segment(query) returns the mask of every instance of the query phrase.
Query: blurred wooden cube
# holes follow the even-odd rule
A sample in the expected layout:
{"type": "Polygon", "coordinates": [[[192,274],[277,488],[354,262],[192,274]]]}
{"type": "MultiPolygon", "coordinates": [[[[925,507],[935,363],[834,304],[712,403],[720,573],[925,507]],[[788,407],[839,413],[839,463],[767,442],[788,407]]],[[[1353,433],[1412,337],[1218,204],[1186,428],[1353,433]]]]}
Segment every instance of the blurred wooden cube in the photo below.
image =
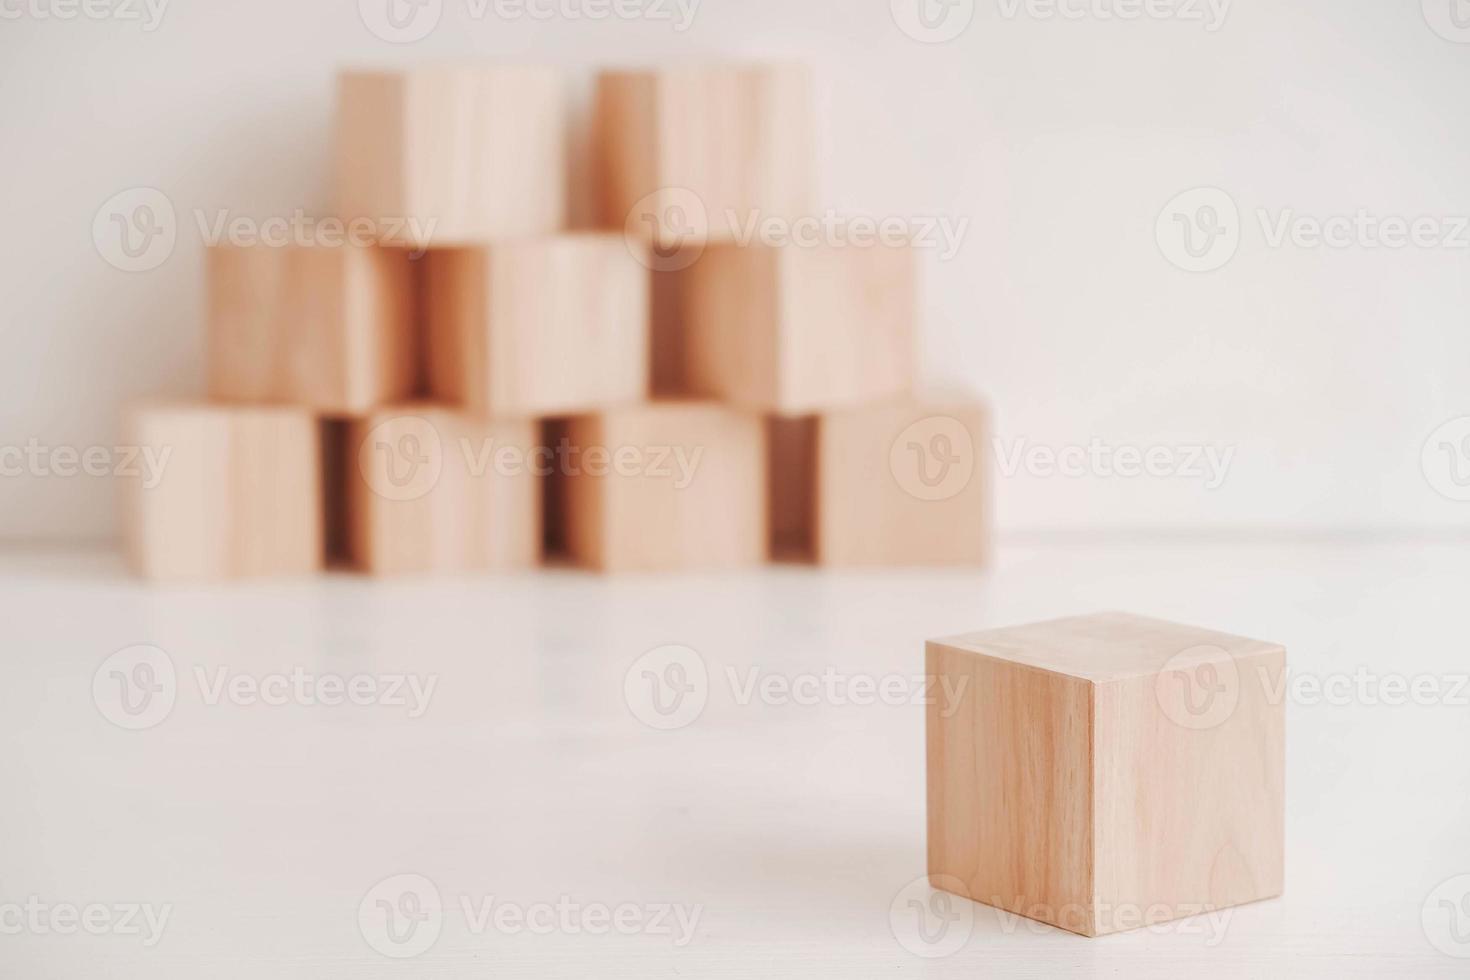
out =
{"type": "Polygon", "coordinates": [[[885,565],[908,566],[985,563],[990,553],[991,510],[988,465],[988,418],[984,406],[967,396],[951,396],[922,401],[907,397],[800,418],[768,419],[773,556],[779,559],[811,560],[824,565],[885,565]]]}
{"type": "Polygon", "coordinates": [[[565,126],[561,77],[555,69],[523,66],[435,67],[380,72],[345,72],[339,75],[335,150],[339,213],[343,219],[372,221],[380,230],[380,240],[419,245],[440,245],[555,232],[563,226],[565,209],[565,126]]]}
{"type": "Polygon", "coordinates": [[[649,391],[649,274],[620,235],[555,236],[433,252],[427,256],[430,387],[434,396],[477,414],[491,416],[549,416],[581,413],[644,400],[649,391]]]}
{"type": "Polygon", "coordinates": [[[749,565],[763,561],[766,549],[765,460],[761,419],[712,403],[653,403],[571,419],[567,426],[568,451],[558,464],[565,510],[565,541],[571,558],[579,564],[606,571],[712,568],[749,565]]]}
{"type": "Polygon", "coordinates": [[[219,245],[207,249],[208,305],[208,392],[215,399],[256,403],[292,403],[330,414],[353,414],[410,396],[417,381],[418,367],[414,328],[414,289],[409,252],[396,248],[349,246],[293,245],[283,247],[219,245]]]}
{"type": "Polygon", "coordinates": [[[684,379],[693,394],[729,401],[745,408],[779,414],[804,414],[859,404],[910,390],[914,380],[918,309],[915,256],[908,247],[712,245],[683,276],[684,379]]]}
{"type": "Polygon", "coordinates": [[[1284,703],[1274,692],[1284,680],[1286,653],[1279,645],[1123,613],[1103,613],[934,640],[926,644],[926,671],[939,695],[927,707],[928,869],[932,886],[1089,937],[1118,932],[1275,896],[1282,892],[1284,860],[1284,703]]]}
{"type": "Polygon", "coordinates": [[[541,483],[549,461],[538,451],[539,425],[533,420],[485,421],[431,405],[408,405],[381,410],[351,424],[345,446],[348,557],[355,567],[377,574],[522,569],[538,564],[541,544],[541,483]]]}
{"type": "Polygon", "coordinates": [[[665,247],[680,247],[692,238],[717,240],[739,234],[753,218],[795,218],[812,212],[814,189],[812,99],[809,73],[801,66],[753,64],[602,72],[597,79],[594,143],[601,185],[598,196],[601,227],[627,230],[665,247]]]}
{"type": "Polygon", "coordinates": [[[127,552],[132,567],[145,578],[173,580],[216,580],[250,576],[295,575],[318,571],[324,563],[320,444],[317,418],[304,410],[281,407],[226,407],[217,405],[156,403],[132,407],[125,416],[125,443],[160,460],[161,475],[126,477],[123,487],[127,552]]]}

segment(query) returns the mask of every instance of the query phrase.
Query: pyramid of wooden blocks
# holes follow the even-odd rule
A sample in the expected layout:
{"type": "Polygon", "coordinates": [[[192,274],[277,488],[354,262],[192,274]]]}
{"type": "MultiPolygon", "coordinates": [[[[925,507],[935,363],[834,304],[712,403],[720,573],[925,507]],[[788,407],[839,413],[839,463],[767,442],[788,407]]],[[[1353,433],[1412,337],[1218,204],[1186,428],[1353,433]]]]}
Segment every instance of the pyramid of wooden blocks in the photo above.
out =
{"type": "Polygon", "coordinates": [[[655,403],[571,419],[567,427],[567,451],[559,465],[564,482],[564,532],[569,555],[581,565],[608,571],[730,567],[757,563],[766,556],[765,452],[760,418],[708,403],[655,403]]]}
{"type": "Polygon", "coordinates": [[[622,236],[578,233],[431,252],[428,258],[428,334],[431,393],[477,414],[500,416],[557,416],[643,401],[649,395],[648,276],[622,236]]]}
{"type": "Polygon", "coordinates": [[[344,446],[348,553],[355,567],[378,574],[519,569],[538,564],[541,545],[541,478],[547,463],[536,454],[540,427],[532,420],[485,421],[428,404],[382,409],[352,422],[344,446]]]}
{"type": "Polygon", "coordinates": [[[159,476],[151,482],[143,478],[129,479],[124,487],[128,553],[133,568],[148,579],[207,580],[252,576],[301,574],[321,570],[323,559],[321,457],[318,421],[305,410],[281,407],[225,407],[200,404],[152,404],[131,409],[125,423],[127,442],[161,461],[159,476]]]}
{"type": "Polygon", "coordinates": [[[1089,937],[1277,896],[1283,891],[1284,706],[1272,693],[1282,680],[1286,652],[1278,645],[1122,613],[1105,613],[929,641],[926,671],[946,693],[928,706],[928,865],[931,885],[1089,937]]]}
{"type": "Polygon", "coordinates": [[[598,77],[595,139],[600,185],[598,198],[602,228],[627,228],[667,247],[683,245],[688,239],[725,239],[742,232],[752,219],[793,218],[811,213],[813,202],[813,152],[810,79],[805,69],[796,66],[751,65],[671,68],[661,70],[604,72],[598,77]]]}
{"type": "Polygon", "coordinates": [[[932,396],[924,401],[906,396],[801,418],[771,418],[768,423],[772,516],[772,554],[779,559],[811,560],[828,565],[895,565],[980,564],[989,558],[989,480],[986,466],[988,430],[986,408],[973,398],[932,396]]]}
{"type": "Polygon", "coordinates": [[[416,382],[410,253],[396,248],[310,245],[281,247],[220,245],[207,252],[208,296],[207,338],[209,395],[224,401],[297,404],[326,413],[353,413],[410,396],[416,382]]]}
{"type": "Polygon", "coordinates": [[[392,72],[345,72],[339,77],[336,145],[338,210],[341,219],[373,221],[382,240],[435,245],[555,232],[563,226],[565,153],[561,79],[556,71],[544,68],[499,66],[464,68],[426,68],[392,72]]]}
{"type": "Polygon", "coordinates": [[[918,308],[914,252],[907,247],[712,245],[684,274],[681,286],[685,382],[693,394],[722,399],[745,408],[781,414],[801,414],[882,399],[909,390],[914,381],[918,308]]]}

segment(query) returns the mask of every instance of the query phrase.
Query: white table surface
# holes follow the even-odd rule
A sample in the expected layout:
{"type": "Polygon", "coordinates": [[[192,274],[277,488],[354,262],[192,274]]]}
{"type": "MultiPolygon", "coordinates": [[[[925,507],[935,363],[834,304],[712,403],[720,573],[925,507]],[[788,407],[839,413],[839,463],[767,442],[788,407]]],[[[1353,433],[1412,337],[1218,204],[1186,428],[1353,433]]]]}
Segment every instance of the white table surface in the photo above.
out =
{"type": "Polygon", "coordinates": [[[5,624],[0,716],[0,978],[676,977],[1470,977],[1470,854],[1470,693],[1455,680],[1470,671],[1470,543],[1288,542],[1273,544],[1043,544],[1003,547],[991,571],[826,573],[787,567],[739,574],[605,579],[568,571],[461,580],[376,582],[350,576],[204,589],[157,589],[129,580],[109,552],[12,552],[0,557],[0,620],[5,624]],[[1287,895],[1208,921],[1089,940],[961,903],[935,946],[918,940],[906,890],[924,871],[922,707],[738,698],[749,677],[905,678],[922,673],[923,638],[1107,607],[1127,609],[1286,643],[1297,690],[1288,705],[1287,895]],[[672,644],[694,649],[709,673],[704,712],[682,728],[655,731],[628,706],[624,679],[646,651],[672,644]],[[406,704],[266,704],[215,690],[221,677],[370,676],[384,692],[395,674],[437,684],[419,717],[406,704]],[[131,678],[139,643],[166,651],[178,688],[171,711],[122,713],[115,673],[131,678]],[[417,931],[386,932],[378,898],[400,898],[407,882],[421,890],[417,931]],[[1438,704],[1395,704],[1388,676],[1427,677],[1438,704]],[[1368,678],[1346,698],[1315,699],[1309,684],[1333,673],[1368,678]],[[615,911],[632,934],[595,934],[615,911]],[[90,905],[92,933],[69,920],[90,905]],[[516,928],[516,913],[532,915],[537,931],[516,928]]]}

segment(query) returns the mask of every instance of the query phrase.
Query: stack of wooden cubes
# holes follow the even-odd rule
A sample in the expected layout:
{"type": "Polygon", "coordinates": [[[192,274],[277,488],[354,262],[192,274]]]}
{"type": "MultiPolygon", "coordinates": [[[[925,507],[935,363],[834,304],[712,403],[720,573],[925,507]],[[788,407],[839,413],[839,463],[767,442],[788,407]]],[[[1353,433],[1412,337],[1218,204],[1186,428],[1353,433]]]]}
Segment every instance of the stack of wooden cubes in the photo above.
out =
{"type": "Polygon", "coordinates": [[[985,412],[972,398],[931,402],[916,394],[917,264],[912,248],[740,240],[750,223],[814,214],[810,78],[800,67],[746,65],[602,73],[597,82],[594,130],[597,229],[568,231],[565,96],[558,72],[526,67],[434,68],[340,76],[335,164],[339,218],[379,229],[372,243],[211,246],[208,258],[208,387],[204,402],[139,404],[129,411],[130,440],[170,452],[160,484],[127,487],[129,555],[146,577],[204,579],[307,572],[338,563],[377,574],[525,568],[556,558],[600,570],[732,567],[780,557],[826,564],[981,563],[987,554],[987,480],[981,471],[943,499],[910,490],[894,471],[899,434],[936,415],[963,429],[976,464],[985,446],[985,412]]]}

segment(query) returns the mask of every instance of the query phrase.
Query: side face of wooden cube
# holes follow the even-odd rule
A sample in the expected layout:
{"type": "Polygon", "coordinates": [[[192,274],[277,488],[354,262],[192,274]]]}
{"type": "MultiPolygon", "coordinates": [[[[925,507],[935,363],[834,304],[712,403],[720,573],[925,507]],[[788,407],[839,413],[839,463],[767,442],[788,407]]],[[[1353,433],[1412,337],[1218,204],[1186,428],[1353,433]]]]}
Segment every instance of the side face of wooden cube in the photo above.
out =
{"type": "Polygon", "coordinates": [[[1271,697],[1285,671],[1285,652],[1280,649],[1221,657],[1170,671],[1099,682],[1096,688],[1095,761],[1097,935],[1136,927],[1138,909],[1156,922],[1278,896],[1284,886],[1284,700],[1271,697]]]}
{"type": "Polygon", "coordinates": [[[328,413],[355,413],[405,397],[411,391],[416,375],[412,312],[413,290],[408,252],[392,248],[298,245],[283,247],[222,245],[208,249],[208,384],[210,396],[225,401],[297,404],[328,413]]]}
{"type": "Polygon", "coordinates": [[[826,413],[816,418],[815,559],[827,565],[919,565],[982,564],[989,559],[991,542],[990,474],[987,463],[988,416],[984,407],[973,401],[938,401],[922,404],[903,398],[861,408],[826,413]]]}
{"type": "Polygon", "coordinates": [[[666,403],[630,408],[572,420],[568,438],[577,451],[566,475],[567,545],[574,561],[606,571],[667,570],[740,566],[761,562],[766,553],[765,452],[761,419],[716,406],[696,403],[666,403]]]}
{"type": "Polygon", "coordinates": [[[431,68],[398,73],[343,73],[339,82],[338,135],[338,180],[343,218],[367,218],[379,223],[384,237],[402,243],[447,245],[555,232],[565,218],[565,145],[561,79],[553,69],[499,66],[491,68],[431,68]]]}
{"type": "Polygon", "coordinates": [[[972,900],[1078,932],[1086,932],[1092,910],[1092,684],[1086,680],[987,657],[932,641],[926,645],[926,673],[939,693],[926,708],[928,835],[928,873],[937,888],[957,879],[972,900]]]}
{"type": "Polygon", "coordinates": [[[797,217],[811,213],[814,192],[811,90],[809,74],[799,66],[753,65],[673,69],[657,72],[607,72],[599,76],[597,143],[605,180],[599,197],[602,227],[645,227],[673,230],[666,208],[697,200],[701,214],[684,216],[705,227],[711,240],[727,239],[745,230],[752,219],[797,217]],[[672,197],[658,193],[673,189],[680,192],[672,197]]]}
{"type": "Polygon", "coordinates": [[[484,421],[429,406],[404,406],[380,412],[353,423],[347,440],[346,497],[349,555],[354,566],[376,574],[427,573],[518,569],[534,566],[540,558],[541,496],[535,451],[539,427],[531,420],[484,421]]]}
{"type": "Polygon", "coordinates": [[[429,315],[431,386],[435,395],[459,403],[469,411],[488,416],[550,416],[583,413],[646,399],[649,385],[649,276],[618,236],[570,235],[431,255],[429,315]]]}
{"type": "Polygon", "coordinates": [[[163,462],[155,484],[146,485],[143,478],[130,479],[124,488],[126,542],[131,564],[143,577],[167,580],[213,580],[249,576],[303,574],[321,569],[323,559],[320,443],[317,421],[305,412],[288,409],[158,405],[131,409],[126,426],[130,442],[163,462]]]}

